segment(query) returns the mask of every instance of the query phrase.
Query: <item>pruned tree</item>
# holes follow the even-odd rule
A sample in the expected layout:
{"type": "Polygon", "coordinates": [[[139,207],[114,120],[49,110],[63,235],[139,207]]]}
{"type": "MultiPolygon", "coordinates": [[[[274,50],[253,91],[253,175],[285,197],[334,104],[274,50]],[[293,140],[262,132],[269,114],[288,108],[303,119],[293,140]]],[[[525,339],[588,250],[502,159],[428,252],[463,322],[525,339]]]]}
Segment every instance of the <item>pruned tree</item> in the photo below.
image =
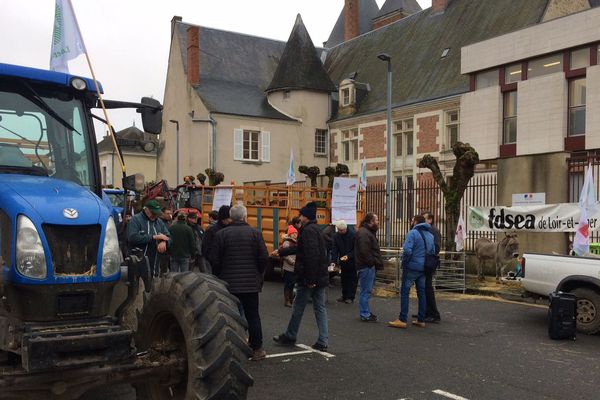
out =
{"type": "Polygon", "coordinates": [[[315,188],[318,186],[317,179],[320,173],[320,170],[318,166],[314,166],[310,167],[304,165],[300,165],[298,169],[300,173],[304,174],[310,179],[311,187],[315,188]]]}
{"type": "Polygon", "coordinates": [[[204,186],[206,181],[206,175],[200,172],[200,173],[197,174],[196,177],[201,185],[204,186]]]}
{"type": "Polygon", "coordinates": [[[460,205],[462,198],[470,180],[473,176],[475,171],[475,167],[479,162],[479,156],[475,149],[468,143],[457,142],[451,147],[456,159],[451,179],[446,180],[440,170],[437,160],[427,153],[418,163],[418,168],[426,168],[432,171],[433,177],[443,193],[445,201],[445,211],[446,215],[445,234],[446,240],[445,245],[445,249],[451,251],[455,250],[454,235],[460,214],[460,205]]]}
{"type": "Polygon", "coordinates": [[[205,172],[208,177],[209,181],[209,186],[216,186],[223,182],[224,180],[224,174],[216,171],[211,168],[206,168],[205,172]]]}
{"type": "Polygon", "coordinates": [[[328,187],[331,188],[333,187],[334,179],[336,177],[344,176],[349,174],[349,169],[347,165],[338,163],[335,167],[327,167],[325,171],[325,174],[328,178],[328,187]]]}

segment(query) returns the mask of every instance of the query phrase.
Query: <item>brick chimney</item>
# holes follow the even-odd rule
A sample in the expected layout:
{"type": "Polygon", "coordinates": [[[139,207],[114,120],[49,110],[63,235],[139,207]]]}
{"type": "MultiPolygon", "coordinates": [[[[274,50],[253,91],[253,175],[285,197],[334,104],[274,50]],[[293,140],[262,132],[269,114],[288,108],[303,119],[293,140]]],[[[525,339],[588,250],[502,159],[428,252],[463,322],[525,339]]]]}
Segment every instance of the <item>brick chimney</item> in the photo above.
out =
{"type": "Polygon", "coordinates": [[[443,13],[446,9],[450,1],[451,0],[432,0],[432,13],[443,13]]]}
{"type": "Polygon", "coordinates": [[[360,31],[359,28],[359,0],[345,0],[344,15],[344,40],[347,41],[358,36],[360,31]]]}
{"type": "Polygon", "coordinates": [[[200,69],[199,62],[200,64],[199,53],[199,27],[195,26],[192,26],[187,29],[187,72],[188,82],[192,85],[198,85],[200,82],[200,69]]]}

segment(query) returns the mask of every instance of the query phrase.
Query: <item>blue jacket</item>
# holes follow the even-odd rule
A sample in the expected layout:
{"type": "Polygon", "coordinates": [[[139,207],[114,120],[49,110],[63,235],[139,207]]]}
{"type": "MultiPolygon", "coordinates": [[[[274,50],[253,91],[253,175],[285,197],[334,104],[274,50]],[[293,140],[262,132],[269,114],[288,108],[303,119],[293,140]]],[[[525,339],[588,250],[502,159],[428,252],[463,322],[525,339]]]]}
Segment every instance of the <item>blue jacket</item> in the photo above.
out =
{"type": "Polygon", "coordinates": [[[403,268],[418,271],[424,271],[425,255],[425,244],[419,231],[423,232],[427,245],[428,254],[435,254],[435,249],[434,238],[430,230],[430,225],[426,223],[420,223],[410,230],[405,240],[403,251],[402,264],[403,268]]]}

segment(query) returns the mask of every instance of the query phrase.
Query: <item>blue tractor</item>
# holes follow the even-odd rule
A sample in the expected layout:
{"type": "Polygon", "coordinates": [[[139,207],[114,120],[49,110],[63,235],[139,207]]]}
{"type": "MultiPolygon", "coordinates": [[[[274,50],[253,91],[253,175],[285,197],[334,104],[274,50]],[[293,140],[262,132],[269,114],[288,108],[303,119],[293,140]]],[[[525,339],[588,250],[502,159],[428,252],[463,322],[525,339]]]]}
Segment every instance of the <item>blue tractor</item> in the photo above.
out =
{"type": "MultiPolygon", "coordinates": [[[[0,399],[76,399],[94,387],[123,382],[135,385],[139,400],[245,398],[252,379],[243,366],[251,352],[245,341],[244,322],[239,316],[237,300],[229,294],[224,283],[211,276],[191,272],[165,275],[152,279],[143,250],[135,250],[124,261],[119,248],[116,227],[108,206],[103,202],[93,118],[102,120],[91,112],[99,106],[93,81],[72,75],[0,63],[0,399]],[[127,294],[118,299],[115,288],[124,287],[127,294]]],[[[141,113],[145,132],[159,134],[162,126],[162,106],[155,100],[143,97],[141,103],[105,100],[106,108],[134,108],[141,113]]],[[[131,190],[131,179],[124,179],[124,187],[131,190]]]]}

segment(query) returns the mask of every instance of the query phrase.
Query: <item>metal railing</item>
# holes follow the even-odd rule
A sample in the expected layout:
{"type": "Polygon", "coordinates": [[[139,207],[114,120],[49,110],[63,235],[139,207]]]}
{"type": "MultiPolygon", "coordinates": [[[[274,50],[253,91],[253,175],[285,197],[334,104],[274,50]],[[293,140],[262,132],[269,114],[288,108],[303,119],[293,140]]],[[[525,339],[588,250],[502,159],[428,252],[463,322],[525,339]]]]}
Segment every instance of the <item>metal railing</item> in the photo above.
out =
{"type": "MultiPolygon", "coordinates": [[[[434,286],[437,291],[465,293],[466,289],[465,256],[465,252],[454,252],[442,251],[440,254],[440,265],[434,277],[434,286]]],[[[389,285],[399,292],[402,278],[402,268],[401,264],[402,256],[402,248],[383,248],[381,251],[384,262],[384,269],[377,272],[377,282],[389,285]]]]}

